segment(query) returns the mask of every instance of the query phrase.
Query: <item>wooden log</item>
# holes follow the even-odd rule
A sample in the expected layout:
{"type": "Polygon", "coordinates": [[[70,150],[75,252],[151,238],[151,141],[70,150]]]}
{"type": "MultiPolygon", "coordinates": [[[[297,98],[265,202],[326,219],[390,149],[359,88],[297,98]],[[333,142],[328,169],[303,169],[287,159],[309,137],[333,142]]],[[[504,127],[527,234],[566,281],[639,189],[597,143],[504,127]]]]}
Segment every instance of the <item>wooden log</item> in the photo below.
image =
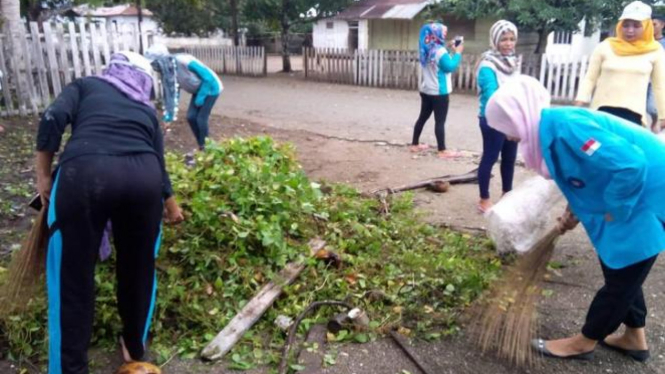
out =
{"type": "MultiPolygon", "coordinates": [[[[237,342],[256,322],[281,294],[284,287],[290,285],[302,271],[305,267],[305,264],[301,262],[291,262],[280,272],[276,280],[271,281],[262,288],[253,299],[248,302],[243,308],[215,338],[202,350],[202,357],[209,360],[216,360],[221,358],[232,349],[237,342]]],[[[313,255],[325,246],[325,241],[315,239],[309,242],[310,251],[310,255],[313,255]]]]}
{"type": "Polygon", "coordinates": [[[436,178],[429,179],[415,183],[392,188],[379,189],[371,192],[371,194],[376,195],[384,193],[391,194],[423,188],[436,188],[437,184],[446,182],[450,184],[477,183],[478,179],[477,174],[479,169],[475,169],[467,173],[456,175],[447,175],[436,178]]]}

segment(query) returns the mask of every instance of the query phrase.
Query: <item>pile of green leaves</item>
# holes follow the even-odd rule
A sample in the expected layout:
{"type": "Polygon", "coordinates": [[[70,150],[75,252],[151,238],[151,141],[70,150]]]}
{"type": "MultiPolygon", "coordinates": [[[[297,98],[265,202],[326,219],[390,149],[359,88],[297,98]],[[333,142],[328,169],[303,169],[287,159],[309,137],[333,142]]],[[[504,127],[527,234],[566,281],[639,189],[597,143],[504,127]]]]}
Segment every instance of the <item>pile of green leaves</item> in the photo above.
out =
{"type": "MultiPolygon", "coordinates": [[[[274,364],[285,335],[272,323],[279,314],[296,318],[312,301],[344,299],[366,310],[372,321],[370,333],[355,334],[344,330],[335,339],[365,342],[384,328],[399,326],[436,336],[454,329],[454,315],[476,298],[496,276],[500,263],[484,240],[442,229],[421,222],[408,194],[390,199],[390,214],[381,214],[381,203],[343,185],[323,186],[309,181],[295,160],[293,149],[287,145],[276,145],[270,138],[235,139],[212,145],[205,152],[197,155],[195,166],[186,167],[180,155],[169,155],[167,160],[174,189],[188,218],[181,225],[165,227],[158,262],[159,291],[152,331],[153,339],[151,349],[162,361],[172,356],[195,357],[248,301],[290,261],[305,261],[308,265],[298,278],[245,336],[229,355],[235,368],[247,368],[257,364],[274,364]],[[336,268],[310,257],[308,243],[311,238],[324,239],[328,248],[342,256],[343,266],[336,268]],[[383,295],[379,298],[368,298],[366,294],[383,295]]],[[[114,286],[114,260],[99,265],[96,277],[98,292],[94,340],[97,345],[114,347],[121,327],[117,316],[114,286]]],[[[29,312],[2,321],[14,356],[36,354],[28,349],[27,341],[35,349],[43,348],[45,319],[43,299],[35,300],[29,312]]],[[[318,320],[324,320],[338,311],[323,308],[302,323],[301,332],[318,320]]]]}

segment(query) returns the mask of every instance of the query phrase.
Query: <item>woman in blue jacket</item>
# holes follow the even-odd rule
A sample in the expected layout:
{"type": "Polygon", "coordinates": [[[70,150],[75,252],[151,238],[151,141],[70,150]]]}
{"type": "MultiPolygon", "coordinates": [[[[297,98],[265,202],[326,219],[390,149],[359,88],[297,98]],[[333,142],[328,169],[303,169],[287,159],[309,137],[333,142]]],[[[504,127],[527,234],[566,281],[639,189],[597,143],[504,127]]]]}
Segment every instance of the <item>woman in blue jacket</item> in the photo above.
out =
{"type": "Polygon", "coordinates": [[[458,153],[446,149],[444,127],[447,115],[449,102],[449,95],[452,91],[451,73],[455,71],[461,62],[461,57],[464,47],[461,43],[457,46],[453,46],[453,55],[449,54],[445,47],[445,40],[447,32],[447,27],[440,23],[433,22],[423,25],[420,32],[420,60],[422,68],[422,78],[420,84],[421,110],[414,127],[411,149],[414,153],[428,148],[427,144],[420,144],[419,139],[425,124],[433,112],[435,117],[435,133],[439,158],[445,158],[458,157],[458,153]]]}
{"type": "Polygon", "coordinates": [[[503,192],[506,193],[512,190],[512,186],[517,149],[517,143],[505,139],[505,135],[487,125],[485,115],[485,109],[487,102],[501,84],[520,73],[520,65],[518,59],[515,55],[515,46],[517,42],[518,32],[517,27],[511,22],[504,20],[499,20],[490,28],[490,39],[491,49],[483,54],[483,58],[478,66],[477,80],[480,101],[479,122],[483,140],[483,151],[478,171],[480,198],[477,208],[480,213],[484,213],[490,209],[492,205],[490,198],[489,188],[492,168],[501,154],[501,172],[503,192]]]}
{"type": "Polygon", "coordinates": [[[152,60],[152,65],[162,76],[165,106],[165,114],[163,118],[167,123],[176,119],[180,88],[191,94],[192,98],[187,113],[187,120],[196,139],[199,149],[203,151],[209,131],[209,117],[216,101],[223,90],[223,84],[215,72],[192,55],[188,54],[180,54],[170,55],[168,49],[162,45],[154,45],[146,53],[146,57],[152,60]]]}
{"type": "Polygon", "coordinates": [[[569,210],[559,222],[562,231],[574,228],[578,221],[582,223],[599,257],[605,282],[594,298],[580,334],[567,338],[547,341],[540,339],[534,340],[533,347],[544,355],[559,358],[591,359],[598,343],[643,362],[649,357],[645,329],[647,310],[642,290],[642,286],[659,253],[665,249],[665,201],[662,197],[665,186],[665,144],[649,131],[620,118],[601,112],[571,107],[549,108],[549,93],[533,78],[520,76],[504,84],[488,102],[486,110],[489,125],[519,143],[527,167],[556,182],[569,203],[569,210]],[[623,323],[626,331],[620,335],[611,335],[623,323]]]}

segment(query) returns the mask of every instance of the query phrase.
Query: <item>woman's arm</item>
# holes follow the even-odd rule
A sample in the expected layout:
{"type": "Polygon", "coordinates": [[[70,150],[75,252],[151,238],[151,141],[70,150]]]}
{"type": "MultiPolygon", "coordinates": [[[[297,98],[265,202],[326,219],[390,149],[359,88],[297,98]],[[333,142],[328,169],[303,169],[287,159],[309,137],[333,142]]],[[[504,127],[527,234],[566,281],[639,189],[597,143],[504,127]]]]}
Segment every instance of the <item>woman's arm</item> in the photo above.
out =
{"type": "Polygon", "coordinates": [[[486,104],[490,98],[498,88],[498,81],[495,72],[491,68],[486,66],[482,66],[479,70],[477,79],[479,91],[480,101],[482,104],[486,104]]]}
{"type": "Polygon", "coordinates": [[[582,106],[590,102],[597,83],[597,80],[600,74],[603,57],[602,56],[602,49],[605,45],[601,44],[595,48],[590,59],[588,69],[580,84],[574,104],[577,106],[582,106]]]}
{"type": "Polygon", "coordinates": [[[451,73],[455,71],[459,66],[462,60],[462,56],[461,53],[457,53],[452,56],[448,53],[444,52],[439,61],[439,67],[443,72],[447,73],[451,73]]]}
{"type": "Polygon", "coordinates": [[[658,50],[656,59],[655,59],[651,75],[652,88],[658,113],[659,127],[661,128],[665,127],[665,52],[658,50]]]}
{"type": "Polygon", "coordinates": [[[64,88],[62,92],[43,114],[40,121],[37,137],[36,146],[36,169],[37,189],[44,204],[49,202],[52,183],[51,171],[54,154],[60,149],[62,136],[67,126],[73,122],[75,118],[80,98],[80,93],[78,81],[75,81],[64,88]]]}
{"type": "Polygon", "coordinates": [[[196,60],[194,60],[188,63],[188,68],[201,79],[201,85],[196,94],[194,104],[198,107],[203,105],[207,96],[212,92],[216,92],[222,89],[219,86],[218,79],[213,71],[201,63],[196,60]]]}

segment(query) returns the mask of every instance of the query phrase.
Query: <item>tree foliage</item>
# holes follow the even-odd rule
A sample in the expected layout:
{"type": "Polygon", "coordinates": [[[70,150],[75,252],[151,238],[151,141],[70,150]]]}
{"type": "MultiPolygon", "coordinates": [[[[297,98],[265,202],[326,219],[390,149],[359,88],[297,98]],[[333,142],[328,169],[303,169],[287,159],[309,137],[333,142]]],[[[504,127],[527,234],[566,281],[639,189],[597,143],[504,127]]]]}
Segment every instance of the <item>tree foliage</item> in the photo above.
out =
{"type": "MultiPolygon", "coordinates": [[[[588,26],[583,30],[587,35],[601,27],[610,27],[615,23],[623,7],[630,1],[620,0],[444,0],[434,6],[432,11],[436,13],[452,13],[465,18],[473,19],[485,17],[491,17],[508,19],[515,22],[523,31],[534,31],[545,37],[552,31],[579,31],[579,23],[585,18],[588,26]]],[[[646,3],[653,3],[653,0],[645,0],[646,3]]]]}
{"type": "Polygon", "coordinates": [[[246,0],[243,12],[245,16],[248,20],[264,22],[274,30],[280,30],[282,39],[283,72],[291,72],[290,60],[288,48],[290,33],[293,27],[314,22],[322,18],[334,15],[353,2],[353,0],[328,0],[324,1],[316,0],[246,0]]]}
{"type": "Polygon", "coordinates": [[[87,4],[94,7],[101,6],[111,6],[131,2],[131,0],[20,0],[21,6],[21,14],[27,17],[31,21],[40,21],[53,14],[59,13],[76,5],[87,4]]]}
{"type": "Polygon", "coordinates": [[[145,0],[146,7],[152,11],[166,34],[173,33],[187,35],[206,35],[217,29],[227,29],[230,25],[230,11],[229,0],[145,0]]]}

